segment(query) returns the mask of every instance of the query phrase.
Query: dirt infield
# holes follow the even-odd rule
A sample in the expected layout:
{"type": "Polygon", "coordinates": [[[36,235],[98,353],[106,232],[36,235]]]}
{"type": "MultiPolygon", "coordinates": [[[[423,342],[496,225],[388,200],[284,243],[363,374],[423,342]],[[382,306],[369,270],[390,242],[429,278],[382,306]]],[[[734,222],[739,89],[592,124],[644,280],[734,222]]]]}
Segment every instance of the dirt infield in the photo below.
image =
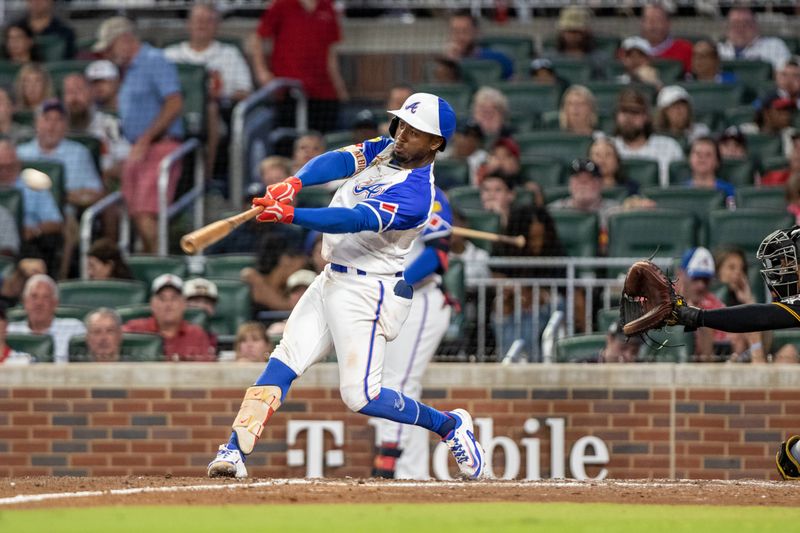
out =
{"type": "Polygon", "coordinates": [[[582,482],[570,480],[462,482],[408,482],[367,479],[321,480],[270,480],[266,479],[232,480],[213,480],[198,478],[127,477],[123,478],[72,478],[33,477],[29,478],[6,478],[0,482],[0,509],[119,505],[187,505],[329,503],[380,503],[517,502],[587,502],[718,505],[796,506],[800,498],[800,483],[746,480],[734,481],[610,480],[595,482],[582,482]]]}

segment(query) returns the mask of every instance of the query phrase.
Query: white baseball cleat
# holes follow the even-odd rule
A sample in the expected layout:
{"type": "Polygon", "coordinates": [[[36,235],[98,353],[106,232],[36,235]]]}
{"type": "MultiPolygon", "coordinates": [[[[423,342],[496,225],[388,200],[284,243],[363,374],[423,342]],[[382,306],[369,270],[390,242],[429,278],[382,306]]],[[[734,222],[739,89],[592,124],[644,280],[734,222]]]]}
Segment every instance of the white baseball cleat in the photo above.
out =
{"type": "Polygon", "coordinates": [[[486,463],[484,451],[474,436],[472,418],[464,409],[457,409],[447,413],[456,420],[456,426],[444,440],[454,457],[462,474],[465,478],[474,480],[486,478],[486,463]]]}
{"type": "Polygon", "coordinates": [[[240,478],[246,478],[248,474],[241,454],[238,449],[231,449],[224,445],[220,445],[218,452],[214,460],[209,463],[208,468],[208,477],[213,478],[217,477],[240,478]]]}

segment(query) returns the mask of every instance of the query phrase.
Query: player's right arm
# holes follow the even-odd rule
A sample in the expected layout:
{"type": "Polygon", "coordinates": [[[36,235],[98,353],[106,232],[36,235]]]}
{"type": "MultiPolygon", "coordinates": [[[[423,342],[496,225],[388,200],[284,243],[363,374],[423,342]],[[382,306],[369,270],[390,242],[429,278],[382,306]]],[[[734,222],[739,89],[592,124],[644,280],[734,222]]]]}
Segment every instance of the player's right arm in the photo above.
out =
{"type": "Polygon", "coordinates": [[[775,302],[770,304],[750,304],[734,306],[712,310],[702,310],[694,307],[682,306],[677,309],[678,317],[678,323],[692,329],[700,327],[706,327],[726,332],[741,333],[800,327],[800,306],[775,302]]]}

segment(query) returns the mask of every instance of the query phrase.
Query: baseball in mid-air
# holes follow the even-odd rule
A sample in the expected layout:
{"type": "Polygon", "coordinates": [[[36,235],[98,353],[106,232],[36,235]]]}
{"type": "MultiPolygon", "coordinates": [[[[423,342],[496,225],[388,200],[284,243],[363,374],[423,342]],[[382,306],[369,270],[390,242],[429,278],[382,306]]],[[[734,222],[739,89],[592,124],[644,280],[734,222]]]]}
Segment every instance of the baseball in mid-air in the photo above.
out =
{"type": "Polygon", "coordinates": [[[48,175],[34,168],[26,168],[22,170],[21,175],[23,182],[30,188],[36,190],[49,190],[52,186],[52,180],[48,175]]]}

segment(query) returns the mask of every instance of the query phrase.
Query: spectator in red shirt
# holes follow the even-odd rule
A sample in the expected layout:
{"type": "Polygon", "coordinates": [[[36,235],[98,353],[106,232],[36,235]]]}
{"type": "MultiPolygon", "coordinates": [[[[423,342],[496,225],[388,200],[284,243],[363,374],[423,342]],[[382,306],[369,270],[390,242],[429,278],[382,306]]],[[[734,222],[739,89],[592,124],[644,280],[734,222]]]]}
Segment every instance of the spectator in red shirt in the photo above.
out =
{"type": "MultiPolygon", "coordinates": [[[[336,129],[340,101],[349,99],[338,65],[335,44],[341,40],[341,31],[332,0],[274,0],[262,15],[255,35],[251,42],[251,53],[257,84],[264,85],[276,77],[294,78],[301,81],[309,99],[309,128],[324,132],[336,129]],[[264,40],[272,39],[272,53],[268,64],[263,52],[264,40]]],[[[291,100],[280,106],[279,125],[294,126],[294,104],[291,100]]]]}
{"type": "Polygon", "coordinates": [[[165,359],[176,361],[214,361],[216,357],[209,336],[201,327],[187,322],[184,318],[184,312],[186,308],[186,301],[182,293],[183,281],[180,277],[170,274],[163,274],[155,279],[152,284],[150,302],[152,317],[131,320],[123,326],[123,332],[144,333],[157,333],[161,335],[164,342],[165,359]]]}
{"type": "Polygon", "coordinates": [[[672,38],[669,14],[663,5],[657,4],[646,5],[643,9],[640,30],[641,36],[647,40],[651,47],[652,56],[657,58],[678,60],[683,63],[684,71],[688,73],[691,69],[692,51],[692,45],[688,40],[672,38]]]}

